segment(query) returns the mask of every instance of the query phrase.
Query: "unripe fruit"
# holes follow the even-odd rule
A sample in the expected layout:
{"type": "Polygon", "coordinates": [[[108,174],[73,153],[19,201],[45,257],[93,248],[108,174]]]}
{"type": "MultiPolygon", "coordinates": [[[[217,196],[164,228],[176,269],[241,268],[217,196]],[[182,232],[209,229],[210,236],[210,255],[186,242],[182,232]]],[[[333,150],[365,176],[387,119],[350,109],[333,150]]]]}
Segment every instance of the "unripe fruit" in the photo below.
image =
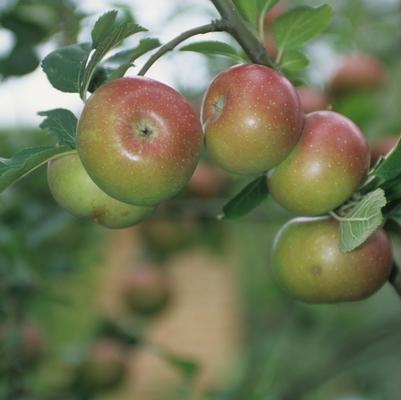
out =
{"type": "Polygon", "coordinates": [[[216,197],[227,187],[228,179],[227,175],[220,169],[212,165],[205,162],[200,162],[190,180],[187,185],[187,189],[190,194],[201,197],[207,198],[216,197]]]}
{"type": "Polygon", "coordinates": [[[141,77],[117,79],[100,87],[87,101],[78,124],[77,139],[77,146],[80,157],[85,168],[93,180],[101,189],[114,198],[127,203],[143,206],[155,205],[177,194],[184,186],[191,176],[197,164],[202,144],[202,133],[199,120],[188,102],[178,92],[159,82],[141,77]]]}
{"type": "Polygon", "coordinates": [[[234,173],[248,175],[258,174],[268,170],[283,160],[299,139],[303,123],[299,100],[295,90],[288,80],[272,69],[261,65],[248,64],[235,66],[219,74],[212,82],[204,98],[202,109],[202,116],[206,137],[206,146],[211,157],[226,170],[234,173]]]}
{"type": "Polygon", "coordinates": [[[141,207],[121,202],[111,197],[98,188],[88,175],[81,162],[77,153],[66,154],[49,162],[48,167],[48,182],[50,190],[54,198],[59,205],[77,217],[89,219],[94,222],[109,228],[124,228],[135,224],[141,221],[148,216],[154,211],[154,207],[141,207]]]}
{"type": "Polygon", "coordinates": [[[348,92],[358,90],[369,90],[381,88],[385,81],[385,72],[384,67],[378,59],[366,54],[352,54],[344,57],[341,63],[333,74],[329,86],[331,92],[338,93],[348,92]]]}
{"type": "Polygon", "coordinates": [[[133,269],[125,274],[124,275],[122,283],[122,296],[125,303],[130,310],[136,313],[147,316],[155,314],[161,311],[167,305],[170,298],[170,283],[166,274],[162,269],[154,266],[147,265],[133,269]]]}
{"type": "Polygon", "coordinates": [[[310,113],[315,111],[326,110],[329,106],[329,100],[327,96],[321,91],[315,88],[308,86],[302,86],[297,88],[298,93],[301,105],[301,109],[306,113],[310,113]]]}
{"type": "Polygon", "coordinates": [[[360,131],[354,123],[345,117],[337,113],[329,111],[319,111],[307,115],[302,137],[287,158],[268,175],[268,187],[273,197],[279,204],[298,215],[318,215],[326,213],[338,207],[350,197],[360,185],[368,170],[370,162],[370,154],[368,144],[360,131]]]}
{"type": "Polygon", "coordinates": [[[44,355],[47,345],[45,338],[42,331],[39,326],[30,322],[27,322],[22,324],[17,337],[16,334],[10,326],[4,324],[0,325],[0,351],[2,355],[0,362],[0,369],[3,370],[10,364],[17,362],[25,367],[31,367],[37,364],[44,355]],[[18,351],[19,359],[15,360],[15,355],[12,348],[14,346],[18,346],[18,351]]]}
{"type": "Polygon", "coordinates": [[[343,253],[339,250],[339,224],[336,220],[324,217],[311,219],[305,218],[298,218],[289,222],[281,229],[276,237],[273,248],[273,272],[282,288],[292,296],[301,301],[312,303],[330,303],[361,300],[375,293],[388,279],[392,268],[392,252],[390,242],[384,230],[379,229],[372,234],[366,242],[351,252],[343,253]]]}
{"type": "Polygon", "coordinates": [[[111,339],[99,339],[90,347],[83,361],[79,366],[77,372],[77,380],[80,386],[87,392],[94,393],[113,389],[122,383],[125,377],[127,370],[127,354],[126,347],[119,343],[111,339]]]}
{"type": "Polygon", "coordinates": [[[199,227],[197,222],[193,218],[173,219],[160,218],[156,219],[150,219],[142,224],[140,227],[140,233],[146,245],[156,253],[173,253],[189,244],[199,232],[199,227]]]}
{"type": "Polygon", "coordinates": [[[399,138],[394,136],[388,136],[378,139],[371,147],[371,165],[373,166],[376,164],[380,157],[384,157],[385,156],[393,150],[397,144],[399,138]]]}

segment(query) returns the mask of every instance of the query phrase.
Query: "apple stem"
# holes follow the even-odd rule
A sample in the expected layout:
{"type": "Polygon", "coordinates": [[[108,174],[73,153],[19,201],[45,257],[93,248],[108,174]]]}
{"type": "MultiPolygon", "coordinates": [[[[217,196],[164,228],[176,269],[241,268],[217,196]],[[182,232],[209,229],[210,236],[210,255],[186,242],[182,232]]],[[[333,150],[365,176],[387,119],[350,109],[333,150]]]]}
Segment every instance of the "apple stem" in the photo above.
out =
{"type": "Polygon", "coordinates": [[[204,34],[214,32],[219,32],[227,30],[227,26],[223,20],[215,20],[208,24],[197,27],[184,32],[179,35],[159,48],[159,50],[151,56],[138,73],[139,76],[144,76],[154,63],[165,54],[174,49],[178,45],[189,38],[200,34],[204,34]]]}
{"type": "Polygon", "coordinates": [[[398,267],[394,264],[392,272],[389,279],[390,284],[391,284],[397,293],[400,298],[401,296],[401,273],[398,267]]]}
{"type": "Polygon", "coordinates": [[[226,31],[232,35],[240,45],[253,63],[264,65],[276,69],[275,64],[267,52],[262,42],[258,38],[256,33],[251,27],[243,18],[238,11],[232,0],[210,0],[218,11],[226,25],[226,31]]]}

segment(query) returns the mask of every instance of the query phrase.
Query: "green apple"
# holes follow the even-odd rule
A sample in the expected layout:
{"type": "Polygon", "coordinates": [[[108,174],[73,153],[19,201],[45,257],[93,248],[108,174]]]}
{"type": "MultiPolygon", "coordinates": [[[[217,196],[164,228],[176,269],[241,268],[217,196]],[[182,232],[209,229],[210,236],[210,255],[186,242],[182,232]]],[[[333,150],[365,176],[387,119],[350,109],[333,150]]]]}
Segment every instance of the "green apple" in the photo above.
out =
{"type": "Polygon", "coordinates": [[[123,381],[127,373],[128,368],[127,351],[126,347],[114,340],[105,338],[106,339],[99,339],[91,345],[77,369],[77,373],[76,380],[80,387],[86,392],[93,393],[101,392],[113,389],[120,385],[123,381]]]}
{"type": "Polygon", "coordinates": [[[136,313],[147,316],[155,314],[161,311],[167,305],[170,298],[170,282],[165,271],[158,267],[151,265],[143,265],[132,269],[123,275],[122,288],[122,296],[128,309],[136,313]]]}
{"type": "Polygon", "coordinates": [[[366,242],[351,252],[343,253],[339,250],[339,222],[329,217],[321,217],[319,218],[297,218],[284,225],[277,235],[273,247],[273,272],[281,287],[293,297],[308,303],[330,303],[361,300],[375,293],[388,279],[392,268],[393,257],[390,242],[383,229],[379,229],[372,234],[366,242]]]}
{"type": "Polygon", "coordinates": [[[154,211],[155,207],[142,207],[124,203],[117,200],[109,196],[96,186],[87,173],[83,166],[77,153],[73,152],[59,157],[50,161],[48,165],[48,182],[50,190],[54,198],[59,205],[77,217],[89,219],[94,222],[109,228],[122,228],[130,226],[140,222],[154,211]]]}
{"type": "Polygon", "coordinates": [[[77,136],[77,148],[83,164],[89,175],[102,190],[114,198],[124,202],[140,206],[156,205],[178,193],[185,185],[190,178],[198,162],[202,143],[202,132],[199,119],[189,103],[178,92],[159,82],[141,77],[117,79],[100,87],[88,99],[78,123],[77,136]]]}

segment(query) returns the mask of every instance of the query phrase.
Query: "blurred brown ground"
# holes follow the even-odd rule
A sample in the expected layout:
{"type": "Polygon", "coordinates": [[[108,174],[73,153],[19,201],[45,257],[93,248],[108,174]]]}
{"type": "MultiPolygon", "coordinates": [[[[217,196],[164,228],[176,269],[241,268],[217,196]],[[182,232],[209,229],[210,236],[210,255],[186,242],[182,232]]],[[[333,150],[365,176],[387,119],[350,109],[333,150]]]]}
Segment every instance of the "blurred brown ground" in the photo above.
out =
{"type": "MultiPolygon", "coordinates": [[[[168,266],[174,287],[173,291],[174,297],[173,304],[160,316],[155,319],[148,332],[149,341],[162,346],[178,355],[196,360],[202,367],[194,386],[194,393],[223,384],[228,371],[239,351],[241,335],[238,298],[236,291],[234,260],[215,256],[203,249],[197,248],[182,253],[170,260],[168,266]]],[[[111,394],[108,398],[115,400],[135,399],[146,400],[162,400],[165,396],[180,387],[182,381],[179,372],[144,347],[138,351],[133,351],[130,363],[130,373],[126,388],[117,394],[111,394]]],[[[99,305],[106,315],[116,318],[124,312],[118,294],[120,273],[134,264],[141,245],[137,230],[130,229],[111,233],[106,257],[100,283],[102,296],[99,300],[99,305]]]]}

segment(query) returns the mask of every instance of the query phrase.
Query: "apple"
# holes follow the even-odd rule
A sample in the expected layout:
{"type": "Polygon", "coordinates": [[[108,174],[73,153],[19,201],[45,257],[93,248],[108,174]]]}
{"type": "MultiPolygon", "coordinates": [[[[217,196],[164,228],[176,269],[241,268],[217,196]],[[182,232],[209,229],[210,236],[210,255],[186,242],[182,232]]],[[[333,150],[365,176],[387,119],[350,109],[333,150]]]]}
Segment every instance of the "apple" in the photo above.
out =
{"type": "Polygon", "coordinates": [[[121,289],[122,297],[128,309],[135,313],[147,316],[156,314],[165,308],[170,298],[170,292],[171,286],[166,272],[159,267],[152,265],[141,265],[126,272],[123,276],[121,289]]]}
{"type": "Polygon", "coordinates": [[[381,61],[374,57],[367,54],[359,53],[345,55],[337,68],[333,72],[329,85],[330,91],[337,94],[359,90],[369,90],[381,88],[384,84],[386,78],[385,69],[381,61]]]}
{"type": "Polygon", "coordinates": [[[386,136],[379,139],[371,145],[371,165],[373,166],[376,164],[380,157],[384,157],[385,156],[393,150],[396,146],[398,142],[399,138],[395,136],[386,136]]]}
{"type": "Polygon", "coordinates": [[[330,102],[326,94],[319,90],[310,86],[302,86],[297,88],[297,92],[299,96],[300,101],[302,110],[306,113],[310,113],[315,111],[326,110],[329,106],[330,102]]]}
{"type": "Polygon", "coordinates": [[[100,87],[89,98],[80,117],[77,130],[77,149],[83,164],[89,175],[100,188],[110,196],[120,201],[140,206],[152,206],[172,197],[182,189],[190,178],[198,162],[202,145],[202,131],[199,119],[187,101],[175,90],[157,81],[142,77],[117,79],[100,87]]]}
{"type": "Polygon", "coordinates": [[[268,186],[273,198],[282,206],[297,215],[312,216],[326,213],[336,208],[346,201],[359,187],[367,173],[370,163],[370,151],[366,140],[356,125],[349,119],[337,113],[329,111],[319,111],[307,114],[302,136],[300,140],[285,160],[269,173],[267,180],[268,186]]]}
{"type": "Polygon", "coordinates": [[[261,65],[251,64],[233,66],[219,74],[211,83],[204,97],[202,108],[202,119],[204,126],[207,149],[210,155],[223,169],[236,174],[249,175],[259,174],[268,170],[283,160],[299,139],[303,124],[303,118],[297,93],[289,81],[273,69],[261,65]]]}
{"type": "Polygon", "coordinates": [[[223,190],[227,187],[228,179],[227,175],[221,170],[211,164],[201,161],[198,165],[193,175],[186,186],[187,190],[190,194],[198,197],[209,198],[215,197],[222,193],[223,190]]]}
{"type": "Polygon", "coordinates": [[[386,282],[390,275],[393,261],[391,245],[389,239],[383,229],[379,229],[372,234],[366,242],[351,252],[343,253],[339,250],[339,222],[331,218],[325,217],[318,218],[297,218],[284,225],[275,238],[273,249],[273,272],[280,286],[289,294],[299,300],[310,303],[333,303],[360,300],[372,295],[386,282]]]}
{"type": "Polygon", "coordinates": [[[113,389],[120,385],[123,381],[127,373],[128,366],[127,351],[127,347],[112,339],[102,338],[95,341],[89,348],[84,358],[76,370],[76,379],[79,387],[83,388],[85,392],[93,393],[105,391],[113,389]]]}
{"type": "MultiPolygon", "coordinates": [[[[145,245],[155,254],[164,255],[174,253],[180,249],[186,247],[199,233],[199,224],[192,218],[168,218],[160,216],[160,218],[151,218],[139,226],[140,233],[145,245]]],[[[168,208],[165,212],[169,212],[168,208]]]]}
{"type": "Polygon", "coordinates": [[[96,223],[109,228],[124,228],[135,224],[141,221],[148,216],[154,211],[155,207],[142,207],[124,203],[117,200],[111,197],[98,188],[88,175],[81,162],[77,153],[74,152],[69,154],[61,156],[49,162],[47,171],[49,188],[54,198],[59,205],[77,217],[89,219],[96,223]]]}
{"type": "Polygon", "coordinates": [[[18,346],[18,353],[19,357],[17,361],[22,365],[28,367],[33,367],[40,361],[46,351],[47,345],[45,337],[41,329],[37,324],[30,322],[23,322],[21,326],[18,329],[18,333],[14,332],[12,327],[6,324],[0,325],[0,348],[2,356],[0,363],[0,368],[3,370],[15,362],[15,350],[14,345],[18,346]]]}

